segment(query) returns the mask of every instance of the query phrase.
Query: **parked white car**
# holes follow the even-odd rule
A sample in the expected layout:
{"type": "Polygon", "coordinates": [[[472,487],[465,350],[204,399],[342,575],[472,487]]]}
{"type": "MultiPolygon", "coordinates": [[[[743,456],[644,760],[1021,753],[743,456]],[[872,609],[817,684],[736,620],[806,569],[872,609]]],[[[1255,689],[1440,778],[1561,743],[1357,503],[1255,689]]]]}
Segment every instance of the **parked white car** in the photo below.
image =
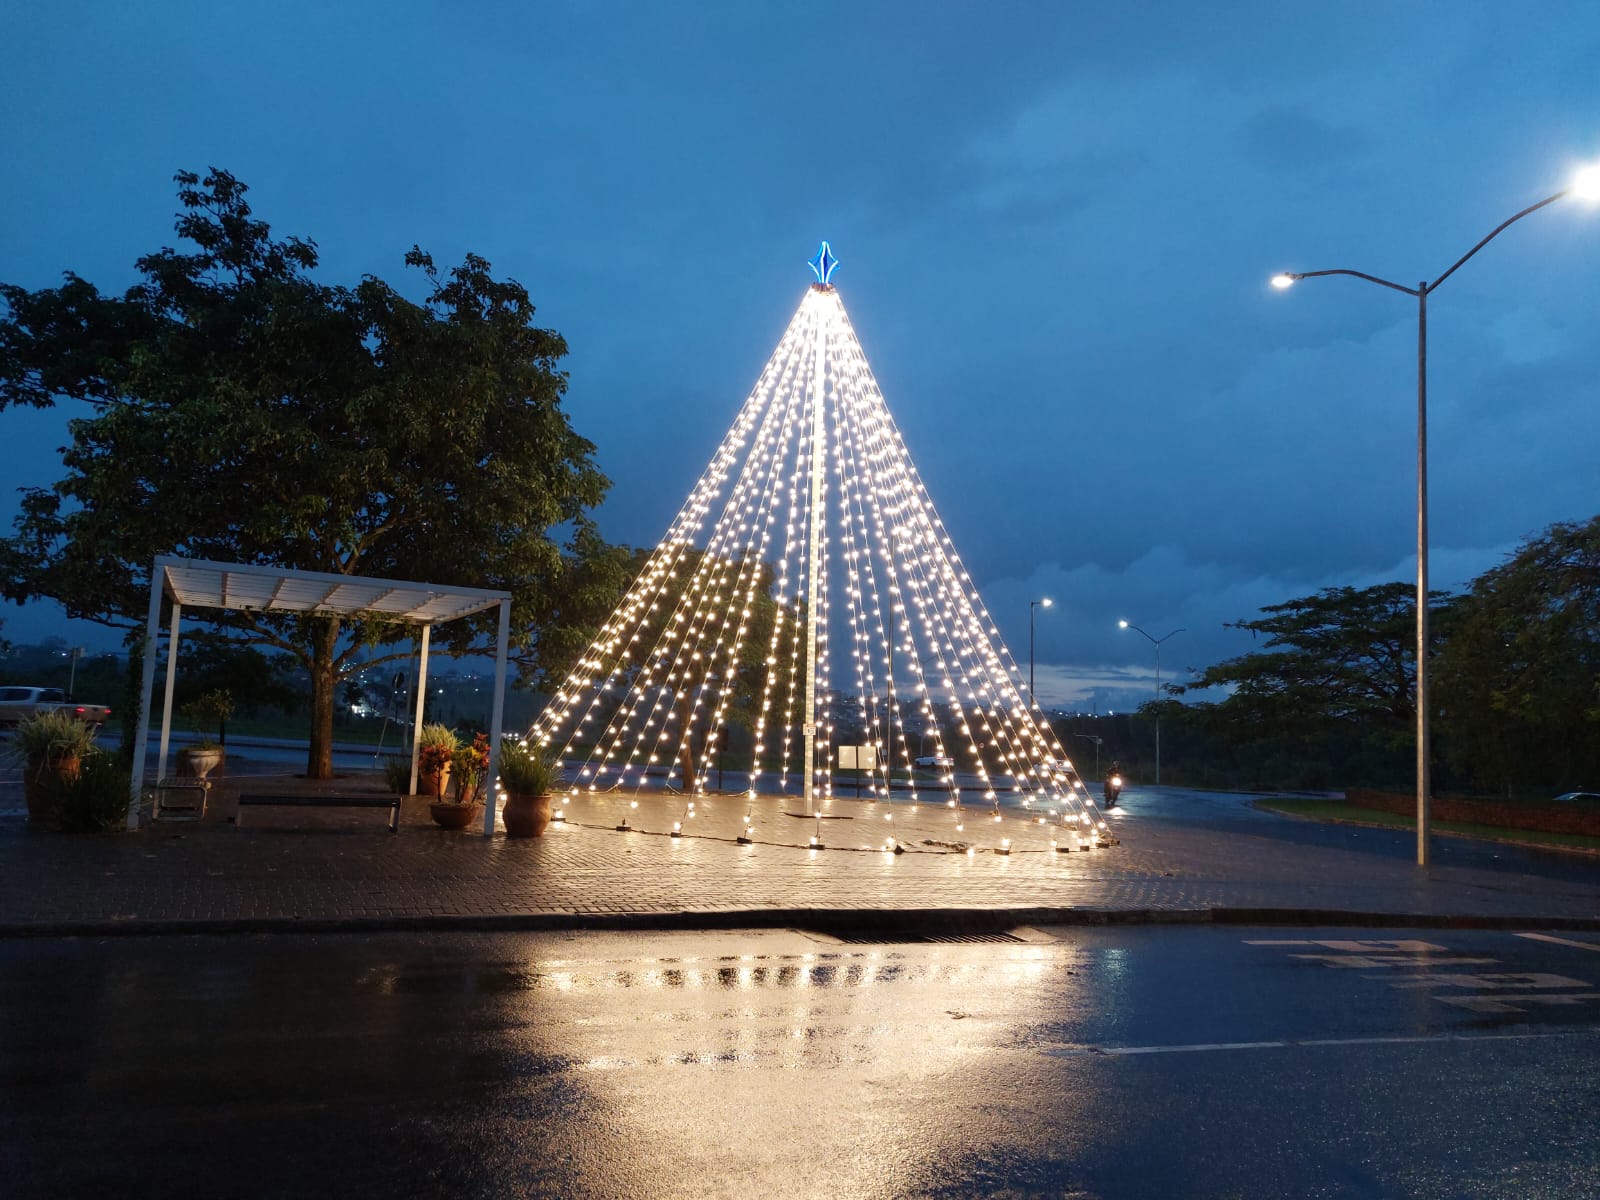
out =
{"type": "Polygon", "coordinates": [[[107,706],[69,702],[62,689],[27,686],[2,686],[0,690],[0,728],[12,729],[23,720],[47,711],[65,710],[92,728],[97,728],[109,719],[111,711],[107,706]]]}

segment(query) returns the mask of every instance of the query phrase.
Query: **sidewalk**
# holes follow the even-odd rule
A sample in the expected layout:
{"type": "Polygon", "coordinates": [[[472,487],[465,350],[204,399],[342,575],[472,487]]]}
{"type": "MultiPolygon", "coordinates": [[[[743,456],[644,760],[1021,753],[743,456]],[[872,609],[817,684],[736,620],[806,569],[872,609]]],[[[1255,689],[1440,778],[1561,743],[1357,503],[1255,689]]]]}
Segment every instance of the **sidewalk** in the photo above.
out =
{"type": "MultiPolygon", "coordinates": [[[[519,929],[751,927],[787,926],[881,933],[902,929],[978,930],[1041,922],[1178,921],[1374,925],[1497,925],[1600,929],[1600,876],[1559,879],[1514,869],[1427,868],[1361,848],[1365,831],[1353,830],[1345,848],[1308,847],[1285,835],[1292,821],[1259,821],[1234,831],[1110,814],[1120,845],[1066,854],[1050,848],[1050,830],[1009,807],[997,825],[985,809],[833,800],[822,822],[785,815],[798,801],[706,796],[688,821],[682,799],[612,796],[582,801],[541,839],[518,840],[438,830],[421,799],[407,800],[399,833],[390,835],[380,810],[251,809],[245,827],[232,827],[227,797],[218,798],[205,823],[160,823],[133,834],[75,837],[31,832],[14,812],[21,802],[0,795],[0,936],[148,933],[476,928],[519,929]],[[749,809],[755,845],[735,844],[749,809]],[[668,837],[674,821],[683,821],[686,837],[668,837]],[[995,853],[1002,837],[1011,837],[1011,855],[995,853]],[[819,828],[825,850],[805,848],[819,828]],[[891,836],[906,852],[882,851],[891,836]],[[636,831],[615,829],[625,815],[636,831]]],[[[371,777],[340,784],[376,789],[371,777]]]]}

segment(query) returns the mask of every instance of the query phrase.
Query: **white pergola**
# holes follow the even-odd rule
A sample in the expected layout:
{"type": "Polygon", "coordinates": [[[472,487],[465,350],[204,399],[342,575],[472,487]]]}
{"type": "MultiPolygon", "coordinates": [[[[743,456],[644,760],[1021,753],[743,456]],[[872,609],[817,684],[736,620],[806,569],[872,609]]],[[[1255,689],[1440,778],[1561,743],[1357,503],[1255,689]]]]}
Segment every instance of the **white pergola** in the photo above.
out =
{"type": "MultiPolygon", "coordinates": [[[[186,607],[352,618],[380,618],[419,627],[419,680],[416,695],[415,728],[421,727],[426,690],[430,632],[434,624],[456,620],[499,605],[484,834],[492,837],[496,818],[496,792],[506,676],[511,598],[508,592],[323,573],[267,565],[223,563],[166,555],[154,558],[144,651],[141,701],[134,752],[128,829],[137,829],[147,750],[162,596],[172,601],[157,779],[166,777],[181,614],[186,607]]],[[[418,770],[418,745],[413,737],[410,790],[415,794],[418,770]]]]}

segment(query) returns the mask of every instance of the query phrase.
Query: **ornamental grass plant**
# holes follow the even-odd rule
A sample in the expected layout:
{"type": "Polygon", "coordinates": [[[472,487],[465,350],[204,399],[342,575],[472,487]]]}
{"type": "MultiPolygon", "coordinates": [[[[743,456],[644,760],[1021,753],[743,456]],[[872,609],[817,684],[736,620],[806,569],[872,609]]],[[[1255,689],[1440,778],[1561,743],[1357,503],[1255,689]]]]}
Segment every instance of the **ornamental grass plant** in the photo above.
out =
{"type": "Polygon", "coordinates": [[[17,724],[14,741],[15,753],[29,764],[36,766],[65,759],[81,758],[88,754],[93,745],[93,730],[70,713],[57,709],[30,716],[17,724]]]}
{"type": "Polygon", "coordinates": [[[499,781],[508,794],[537,796],[552,791],[556,783],[558,765],[553,755],[543,747],[530,747],[520,739],[508,738],[502,740],[499,765],[499,781]]]}

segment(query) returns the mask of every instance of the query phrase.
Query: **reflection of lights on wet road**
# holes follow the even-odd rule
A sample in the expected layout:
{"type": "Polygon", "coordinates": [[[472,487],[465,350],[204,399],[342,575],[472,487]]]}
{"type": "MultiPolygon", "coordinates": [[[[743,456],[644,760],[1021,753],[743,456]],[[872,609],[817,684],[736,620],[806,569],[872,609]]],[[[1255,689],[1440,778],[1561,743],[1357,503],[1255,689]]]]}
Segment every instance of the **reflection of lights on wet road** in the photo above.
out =
{"type": "MultiPolygon", "coordinates": [[[[938,947],[912,958],[898,951],[872,950],[779,956],[743,956],[708,959],[678,958],[648,961],[630,969],[579,971],[551,962],[515,973],[523,986],[489,989],[539,991],[582,994],[645,989],[660,991],[704,992],[809,990],[816,991],[861,989],[884,983],[972,983],[989,974],[1000,986],[1013,986],[1041,979],[1061,957],[1060,947],[1027,946],[1007,947],[999,955],[991,944],[982,960],[954,956],[938,947]]],[[[1107,961],[1119,967],[1121,951],[1107,951],[1107,961]]]]}

